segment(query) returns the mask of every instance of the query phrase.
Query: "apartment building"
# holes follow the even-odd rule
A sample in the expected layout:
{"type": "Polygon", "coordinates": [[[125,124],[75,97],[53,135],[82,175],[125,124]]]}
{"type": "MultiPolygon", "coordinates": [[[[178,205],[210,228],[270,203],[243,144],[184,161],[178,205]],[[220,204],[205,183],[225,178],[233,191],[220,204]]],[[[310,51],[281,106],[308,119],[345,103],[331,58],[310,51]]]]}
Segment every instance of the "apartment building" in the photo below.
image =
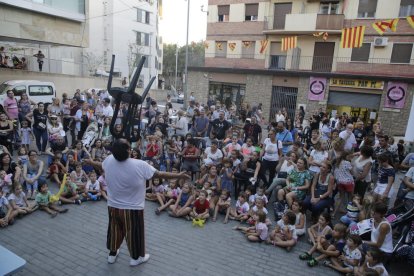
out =
{"type": "MultiPolygon", "coordinates": [[[[333,112],[344,113],[360,117],[367,122],[371,119],[379,120],[390,135],[405,135],[413,99],[414,77],[414,56],[413,51],[414,29],[407,20],[407,16],[414,15],[414,0],[345,0],[329,1],[307,0],[209,0],[205,61],[205,67],[189,67],[189,90],[195,93],[197,100],[206,101],[210,97],[226,102],[234,102],[238,105],[243,102],[254,104],[262,103],[265,118],[271,120],[279,109],[286,107],[292,118],[301,105],[308,114],[319,108],[333,112]],[[340,48],[342,29],[366,25],[362,46],[358,48],[340,48]],[[399,19],[396,30],[387,30],[382,36],[372,27],[373,23],[391,19],[399,19]],[[286,51],[282,51],[282,38],[295,37],[297,44],[286,51]]],[[[409,120],[414,123],[414,113],[409,120]]]]}
{"type": "Polygon", "coordinates": [[[32,56],[41,50],[46,57],[44,61],[43,71],[64,74],[79,75],[83,75],[82,58],[82,48],[88,46],[89,42],[88,24],[87,17],[88,11],[87,7],[89,0],[83,0],[57,1],[59,0],[0,0],[0,46],[5,47],[5,54],[19,58],[24,57],[28,60],[29,70],[37,71],[37,65],[36,58],[32,56]]]}
{"type": "Polygon", "coordinates": [[[159,1],[155,0],[107,0],[103,1],[89,1],[90,17],[89,27],[90,33],[90,44],[86,52],[94,55],[100,62],[97,70],[108,72],[110,67],[112,54],[116,55],[115,66],[115,72],[117,76],[129,79],[142,56],[146,56],[146,61],[142,70],[138,84],[139,87],[145,87],[148,83],[152,76],[156,76],[156,80],[151,88],[158,88],[158,76],[162,71],[162,41],[158,33],[159,17],[158,13],[159,5],[159,1]]]}

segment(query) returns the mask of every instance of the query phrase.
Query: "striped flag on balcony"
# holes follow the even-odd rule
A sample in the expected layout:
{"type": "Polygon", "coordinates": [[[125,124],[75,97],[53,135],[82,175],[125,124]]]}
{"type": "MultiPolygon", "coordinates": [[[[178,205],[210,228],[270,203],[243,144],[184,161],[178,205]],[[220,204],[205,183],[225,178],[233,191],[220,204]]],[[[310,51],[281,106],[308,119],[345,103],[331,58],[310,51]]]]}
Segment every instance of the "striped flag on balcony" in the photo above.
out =
{"type": "Polygon", "coordinates": [[[269,40],[267,39],[262,40],[260,41],[261,47],[259,52],[261,53],[259,54],[263,54],[267,47],[269,40]]]}
{"type": "Polygon", "coordinates": [[[364,39],[365,28],[367,27],[363,26],[356,26],[358,27],[346,28],[342,29],[341,44],[341,48],[357,48],[361,47],[364,39]]]}
{"type": "Polygon", "coordinates": [[[399,19],[397,18],[395,19],[393,19],[376,22],[373,23],[372,26],[380,35],[383,35],[386,30],[389,29],[394,32],[396,31],[397,23],[398,25],[399,19]]]}
{"type": "Polygon", "coordinates": [[[290,49],[296,48],[297,46],[297,36],[291,36],[293,37],[288,37],[282,38],[281,45],[281,51],[286,51],[290,49]]]}
{"type": "Polygon", "coordinates": [[[414,16],[412,15],[413,16],[409,16],[405,19],[407,19],[407,21],[412,28],[414,28],[414,16]]]}

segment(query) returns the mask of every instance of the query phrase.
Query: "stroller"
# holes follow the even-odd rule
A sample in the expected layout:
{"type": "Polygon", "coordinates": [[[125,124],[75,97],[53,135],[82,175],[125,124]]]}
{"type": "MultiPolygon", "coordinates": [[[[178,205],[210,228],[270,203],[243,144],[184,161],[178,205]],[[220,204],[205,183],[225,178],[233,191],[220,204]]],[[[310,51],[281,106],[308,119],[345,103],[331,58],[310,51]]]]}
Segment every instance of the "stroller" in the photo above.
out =
{"type": "Polygon", "coordinates": [[[88,126],[82,138],[82,145],[89,150],[91,149],[91,148],[94,144],[96,139],[98,138],[99,132],[98,124],[95,122],[91,122],[88,126]]]}

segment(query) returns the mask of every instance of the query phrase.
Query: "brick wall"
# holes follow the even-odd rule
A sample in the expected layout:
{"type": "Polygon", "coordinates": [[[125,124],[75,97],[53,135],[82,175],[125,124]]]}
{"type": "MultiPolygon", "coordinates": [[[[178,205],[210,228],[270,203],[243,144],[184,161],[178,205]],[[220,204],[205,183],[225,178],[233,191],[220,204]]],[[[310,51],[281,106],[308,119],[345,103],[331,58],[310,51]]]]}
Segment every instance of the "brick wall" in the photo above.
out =
{"type": "Polygon", "coordinates": [[[267,120],[269,119],[271,102],[272,90],[272,81],[273,77],[270,75],[247,75],[246,84],[246,91],[245,98],[244,102],[251,104],[249,105],[262,103],[263,117],[267,120]]]}
{"type": "Polygon", "coordinates": [[[234,68],[255,69],[264,69],[265,67],[265,60],[263,59],[254,59],[232,58],[207,58],[206,56],[205,61],[205,67],[215,67],[234,68]]]}
{"type": "MultiPolygon", "coordinates": [[[[300,77],[299,80],[296,111],[295,116],[298,114],[300,104],[305,104],[306,106],[305,113],[306,111],[305,119],[308,119],[310,115],[314,113],[315,110],[317,110],[322,107],[324,111],[325,109],[326,111],[326,104],[328,99],[329,93],[329,91],[328,86],[325,92],[324,100],[322,101],[309,101],[308,99],[309,83],[309,77],[300,77]]],[[[329,81],[326,82],[329,83],[329,81]]]]}
{"type": "Polygon", "coordinates": [[[207,103],[208,98],[209,86],[209,79],[208,74],[207,72],[189,71],[188,72],[188,91],[193,92],[194,92],[194,96],[196,100],[197,101],[201,103],[207,103]]]}

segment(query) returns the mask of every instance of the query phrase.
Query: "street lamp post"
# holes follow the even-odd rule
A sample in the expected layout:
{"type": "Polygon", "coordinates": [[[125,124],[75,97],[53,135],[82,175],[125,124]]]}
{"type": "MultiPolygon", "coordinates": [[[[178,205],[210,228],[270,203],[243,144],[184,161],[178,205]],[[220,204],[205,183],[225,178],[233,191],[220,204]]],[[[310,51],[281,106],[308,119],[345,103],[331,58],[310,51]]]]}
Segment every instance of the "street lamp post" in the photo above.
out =
{"type": "Polygon", "coordinates": [[[184,95],[184,106],[185,110],[187,107],[188,81],[188,46],[189,28],[189,20],[190,4],[190,0],[187,0],[188,4],[187,11],[187,22],[186,39],[186,43],[185,62],[185,68],[184,72],[185,76],[184,95]]]}

